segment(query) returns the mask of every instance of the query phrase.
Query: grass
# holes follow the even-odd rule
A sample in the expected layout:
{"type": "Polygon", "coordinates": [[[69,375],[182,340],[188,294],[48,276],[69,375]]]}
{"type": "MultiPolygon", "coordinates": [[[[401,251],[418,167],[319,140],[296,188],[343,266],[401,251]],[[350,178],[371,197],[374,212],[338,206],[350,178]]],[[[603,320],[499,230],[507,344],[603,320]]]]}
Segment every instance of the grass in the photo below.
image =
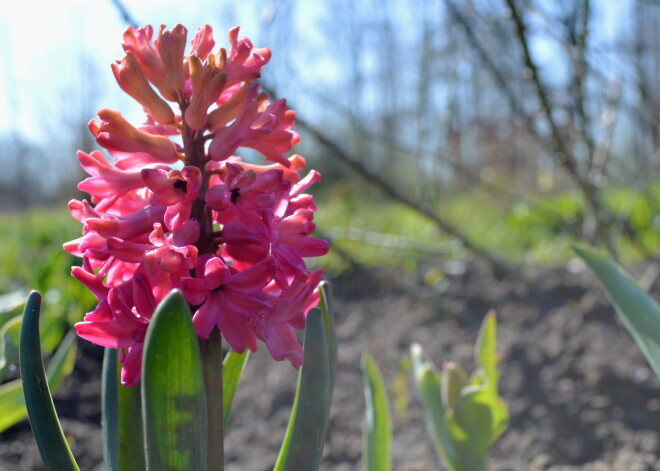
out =
{"type": "Polygon", "coordinates": [[[0,295],[15,292],[26,293],[33,288],[44,293],[44,310],[46,314],[59,318],[70,324],[81,319],[84,312],[93,305],[94,298],[83,286],[71,277],[70,272],[71,266],[79,264],[79,260],[62,250],[62,244],[80,236],[80,224],[70,216],[64,203],[60,209],[35,209],[22,213],[0,214],[0,295]]]}
{"type": "MultiPolygon", "coordinates": [[[[362,264],[415,271],[424,260],[435,257],[447,259],[464,259],[470,256],[459,243],[441,233],[431,221],[413,210],[353,181],[342,181],[329,187],[316,197],[318,208],[316,221],[320,234],[331,239],[334,246],[362,264]]],[[[477,190],[439,198],[435,207],[438,213],[452,223],[477,244],[517,262],[548,265],[561,265],[574,256],[569,245],[580,240],[573,236],[584,223],[585,205],[579,194],[572,192],[541,196],[533,203],[516,202],[506,205],[488,193],[477,190]]],[[[0,294],[21,290],[37,289],[45,293],[47,301],[61,301],[70,318],[80,318],[84,306],[94,304],[88,292],[70,276],[70,267],[80,261],[62,251],[62,243],[80,236],[81,225],[68,214],[66,204],[53,209],[35,209],[27,212],[0,215],[0,294]]],[[[660,245],[660,183],[650,187],[646,193],[628,188],[609,186],[602,194],[606,205],[627,224],[613,223],[611,229],[617,236],[617,245],[624,263],[638,261],[653,253],[660,245]]],[[[346,260],[336,253],[331,253],[318,263],[335,275],[348,267],[346,260]]]]}
{"type": "MultiPolygon", "coordinates": [[[[316,219],[319,230],[333,240],[334,245],[362,264],[369,266],[400,267],[404,269],[415,270],[421,261],[433,256],[441,256],[448,259],[463,259],[470,256],[460,245],[440,232],[428,219],[407,207],[347,181],[334,186],[317,198],[318,211],[316,219]]],[[[585,220],[585,203],[577,191],[540,196],[532,203],[520,202],[505,204],[484,192],[476,191],[441,198],[435,207],[437,212],[457,227],[477,244],[517,262],[546,265],[561,265],[575,256],[569,247],[573,242],[585,242],[573,235],[580,232],[585,220]]],[[[660,218],[657,214],[660,201],[660,184],[650,187],[646,193],[625,187],[610,187],[602,194],[605,203],[615,215],[616,221],[611,224],[609,230],[616,235],[616,245],[623,262],[634,262],[645,258],[660,246],[660,218]]],[[[347,264],[336,254],[331,253],[322,260],[322,265],[332,271],[341,271],[347,264]]]]}

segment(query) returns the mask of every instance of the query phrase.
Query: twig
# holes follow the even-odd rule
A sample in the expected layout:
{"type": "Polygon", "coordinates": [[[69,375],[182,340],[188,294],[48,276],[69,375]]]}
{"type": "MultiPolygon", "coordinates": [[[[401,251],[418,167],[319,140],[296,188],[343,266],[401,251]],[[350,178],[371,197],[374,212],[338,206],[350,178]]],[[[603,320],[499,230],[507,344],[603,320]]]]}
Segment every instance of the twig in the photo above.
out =
{"type": "MultiPolygon", "coordinates": [[[[511,263],[481,247],[474,242],[451,223],[439,215],[431,208],[425,204],[415,200],[384,179],[361,163],[359,159],[345,151],[321,131],[309,123],[299,115],[296,115],[296,124],[303,128],[319,142],[359,175],[382,191],[391,198],[405,205],[428,218],[443,232],[459,241],[468,250],[491,266],[497,276],[516,275],[516,270],[511,263]]],[[[278,96],[273,90],[267,88],[262,85],[265,91],[272,96],[278,96]]]]}
{"type": "Polygon", "coordinates": [[[395,250],[399,250],[417,252],[432,255],[446,255],[450,250],[448,247],[440,248],[424,240],[392,234],[381,233],[353,227],[348,228],[334,228],[324,231],[324,238],[329,238],[332,240],[342,240],[359,242],[363,244],[395,250]]]}
{"type": "MultiPolygon", "coordinates": [[[[501,198],[503,202],[521,202],[527,204],[532,205],[535,203],[529,197],[513,189],[509,186],[500,185],[484,179],[468,166],[454,159],[452,159],[450,155],[436,150],[436,157],[446,163],[456,172],[464,177],[471,183],[481,185],[493,195],[501,198]]],[[[357,136],[364,136],[372,143],[379,146],[388,146],[390,150],[399,153],[402,157],[406,157],[410,156],[410,150],[413,146],[412,144],[406,148],[405,145],[395,145],[387,144],[382,133],[373,131],[362,126],[358,119],[351,119],[351,126],[354,130],[357,136]]],[[[352,114],[351,110],[337,101],[328,97],[324,94],[313,88],[307,86],[306,93],[312,94],[316,99],[321,100],[326,109],[334,109],[337,113],[348,114],[352,114]]],[[[561,214],[548,208],[543,210],[548,214],[556,216],[561,214]]]]}
{"type": "Polygon", "coordinates": [[[122,20],[130,26],[137,28],[139,24],[132,16],[126,7],[121,0],[110,0],[116,8],[120,14],[122,18],[122,20]]]}
{"type": "Polygon", "coordinates": [[[587,44],[589,33],[589,22],[591,13],[590,0],[583,0],[581,23],[578,30],[573,32],[569,31],[569,38],[571,38],[571,47],[569,52],[573,63],[573,82],[571,88],[571,92],[580,131],[589,152],[587,171],[589,173],[593,157],[594,143],[589,130],[589,124],[585,110],[584,104],[585,96],[585,80],[587,68],[586,63],[586,58],[587,44]]]}
{"type": "Polygon", "coordinates": [[[604,178],[607,160],[611,146],[613,130],[617,114],[617,106],[621,90],[621,79],[613,80],[608,88],[606,100],[607,100],[605,108],[602,113],[601,118],[601,135],[598,143],[593,152],[593,163],[590,170],[589,179],[592,184],[599,184],[599,180],[604,178]]]}
{"type": "Polygon", "coordinates": [[[525,66],[530,70],[530,74],[540,103],[550,127],[555,147],[563,157],[559,161],[565,168],[570,177],[576,182],[583,192],[592,211],[596,226],[596,233],[605,245],[610,255],[617,259],[617,252],[607,232],[602,220],[606,213],[605,209],[600,201],[597,188],[586,179],[581,177],[578,166],[573,153],[568,150],[553,116],[553,109],[544,86],[541,81],[538,68],[531,56],[526,33],[526,27],[514,0],[506,0],[516,27],[517,36],[522,49],[525,66]]]}

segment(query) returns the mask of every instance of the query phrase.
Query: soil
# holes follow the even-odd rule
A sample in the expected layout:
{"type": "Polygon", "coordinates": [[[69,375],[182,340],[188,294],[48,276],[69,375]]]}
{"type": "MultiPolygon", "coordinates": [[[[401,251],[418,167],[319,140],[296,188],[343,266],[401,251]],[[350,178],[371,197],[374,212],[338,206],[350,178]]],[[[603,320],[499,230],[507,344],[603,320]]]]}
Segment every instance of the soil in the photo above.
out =
{"type": "MultiPolygon", "coordinates": [[[[421,268],[420,273],[441,267],[445,276],[433,286],[424,285],[424,277],[358,270],[333,282],[339,345],[337,379],[322,470],[348,471],[361,469],[361,428],[364,411],[363,385],[360,369],[360,355],[367,350],[376,358],[388,384],[391,400],[408,407],[394,414],[393,469],[399,471],[445,470],[426,433],[419,404],[411,388],[410,373],[403,368],[411,343],[417,342],[437,365],[452,359],[470,371],[474,368],[473,347],[482,318],[490,308],[496,309],[498,321],[498,350],[502,353],[500,390],[511,412],[510,426],[490,452],[490,471],[519,470],[660,471],[660,380],[655,376],[589,273],[575,266],[543,272],[532,285],[494,279],[486,268],[474,263],[437,263],[421,268]]],[[[262,350],[251,357],[238,392],[226,441],[226,471],[271,471],[287,423],[297,374],[288,364],[273,362],[262,350]]],[[[102,445],[100,435],[100,381],[101,349],[81,340],[75,372],[63,383],[55,402],[81,470],[102,470],[102,445]]],[[[43,469],[27,420],[0,434],[0,471],[43,469]]]]}

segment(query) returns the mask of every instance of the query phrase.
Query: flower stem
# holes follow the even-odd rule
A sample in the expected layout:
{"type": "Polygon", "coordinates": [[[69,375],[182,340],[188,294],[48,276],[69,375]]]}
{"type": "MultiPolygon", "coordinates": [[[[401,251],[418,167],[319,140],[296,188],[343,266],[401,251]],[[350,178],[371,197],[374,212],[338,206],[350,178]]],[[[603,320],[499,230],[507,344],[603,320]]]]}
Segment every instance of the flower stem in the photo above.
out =
{"type": "Polygon", "coordinates": [[[223,471],[224,467],[223,415],[223,411],[222,342],[221,333],[215,328],[208,339],[199,341],[202,359],[207,405],[208,431],[208,452],[207,456],[208,462],[207,471],[223,471]]]}

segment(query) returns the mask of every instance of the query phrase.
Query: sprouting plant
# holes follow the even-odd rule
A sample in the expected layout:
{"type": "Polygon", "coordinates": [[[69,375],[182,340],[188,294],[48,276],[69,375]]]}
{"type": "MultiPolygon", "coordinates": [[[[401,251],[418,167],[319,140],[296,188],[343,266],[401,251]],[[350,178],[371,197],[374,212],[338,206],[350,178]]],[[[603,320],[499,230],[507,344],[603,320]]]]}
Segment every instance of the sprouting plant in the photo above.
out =
{"type": "Polygon", "coordinates": [[[429,362],[423,359],[421,347],[416,343],[411,346],[414,376],[418,394],[424,410],[427,429],[440,456],[451,471],[487,471],[487,452],[508,426],[508,411],[498,392],[499,373],[497,368],[496,339],[496,320],[495,313],[491,312],[484,319],[475,348],[475,355],[479,368],[469,377],[460,366],[452,362],[445,362],[441,373],[429,362]]]}

